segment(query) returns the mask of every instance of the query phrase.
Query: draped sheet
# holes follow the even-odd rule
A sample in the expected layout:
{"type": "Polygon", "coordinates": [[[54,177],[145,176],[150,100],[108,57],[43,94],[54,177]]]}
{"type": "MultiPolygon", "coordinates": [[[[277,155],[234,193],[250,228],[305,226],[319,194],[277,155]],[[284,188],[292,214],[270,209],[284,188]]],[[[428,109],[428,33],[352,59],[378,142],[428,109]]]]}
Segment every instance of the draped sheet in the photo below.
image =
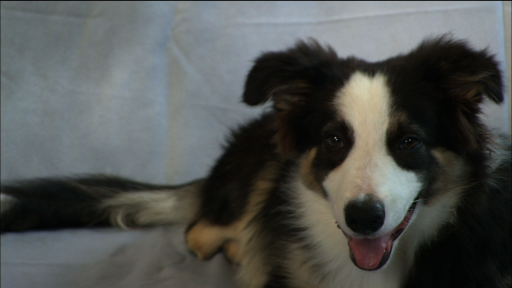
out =
{"type": "MultiPolygon", "coordinates": [[[[425,37],[450,32],[454,37],[467,39],[474,47],[490,49],[503,64],[501,70],[506,71],[506,53],[510,58],[510,15],[504,16],[504,9],[510,14],[510,2],[489,1],[477,2],[316,2],[1,2],[1,181],[32,177],[98,173],[115,174],[146,182],[176,184],[205,176],[222,150],[226,134],[242,122],[258,115],[265,107],[245,107],[240,99],[246,74],[255,59],[262,51],[284,49],[299,39],[312,37],[335,48],[341,56],[354,55],[374,62],[413,49],[425,37]]],[[[183,238],[183,226],[129,231],[110,229],[89,229],[5,234],[1,236],[1,287],[6,288],[45,287],[232,287],[235,268],[220,255],[207,262],[199,261],[187,251],[183,238]]],[[[501,131],[509,131],[509,113],[506,106],[488,105],[485,109],[487,123],[501,131]]]]}

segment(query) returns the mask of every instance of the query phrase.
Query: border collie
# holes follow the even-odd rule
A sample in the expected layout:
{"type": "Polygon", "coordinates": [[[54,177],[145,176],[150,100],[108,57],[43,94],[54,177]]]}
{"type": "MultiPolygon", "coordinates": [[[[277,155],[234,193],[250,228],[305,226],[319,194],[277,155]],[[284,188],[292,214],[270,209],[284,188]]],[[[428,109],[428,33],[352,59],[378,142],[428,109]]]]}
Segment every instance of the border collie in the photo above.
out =
{"type": "Polygon", "coordinates": [[[509,139],[494,135],[481,121],[481,105],[487,100],[498,103],[503,101],[502,77],[496,61],[486,50],[475,50],[463,41],[443,36],[426,40],[411,52],[379,62],[368,62],[354,57],[340,58],[332,48],[323,46],[312,40],[302,41],[287,50],[262,54],[255,62],[246,79],[243,101],[252,106],[272,101],[274,107],[258,118],[233,131],[226,148],[207,178],[180,186],[151,185],[111,176],[30,180],[2,186],[2,232],[89,226],[139,227],[185,223],[190,226],[185,236],[190,249],[201,259],[207,259],[222,249],[239,267],[237,276],[241,287],[333,287],[436,287],[511,287],[511,168],[509,139]]]}

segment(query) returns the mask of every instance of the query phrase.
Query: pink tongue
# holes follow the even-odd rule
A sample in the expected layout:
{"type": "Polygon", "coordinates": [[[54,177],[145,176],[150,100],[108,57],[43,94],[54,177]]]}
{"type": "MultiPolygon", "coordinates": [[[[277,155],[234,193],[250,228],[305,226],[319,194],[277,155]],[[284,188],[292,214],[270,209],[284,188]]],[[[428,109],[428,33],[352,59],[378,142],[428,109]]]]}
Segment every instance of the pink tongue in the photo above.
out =
{"type": "Polygon", "coordinates": [[[382,258],[386,251],[390,249],[391,243],[391,233],[390,233],[379,238],[371,239],[365,239],[350,238],[349,243],[350,248],[359,267],[369,270],[373,270],[377,268],[382,258]]]}

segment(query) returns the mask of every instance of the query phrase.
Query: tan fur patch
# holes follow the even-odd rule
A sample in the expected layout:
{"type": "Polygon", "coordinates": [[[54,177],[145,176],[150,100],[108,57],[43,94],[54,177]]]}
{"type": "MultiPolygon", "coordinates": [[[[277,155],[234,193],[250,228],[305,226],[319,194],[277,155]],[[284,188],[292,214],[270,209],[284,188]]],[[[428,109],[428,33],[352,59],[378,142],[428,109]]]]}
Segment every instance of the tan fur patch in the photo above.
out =
{"type": "Polygon", "coordinates": [[[323,189],[320,183],[315,178],[313,171],[312,166],[313,161],[317,153],[317,146],[305,154],[301,161],[299,171],[303,184],[309,189],[324,195],[323,189]]]}
{"type": "Polygon", "coordinates": [[[259,210],[266,199],[270,190],[274,187],[275,179],[280,167],[279,163],[268,163],[259,174],[251,190],[247,208],[242,216],[231,224],[225,226],[212,224],[204,219],[199,220],[187,233],[186,237],[188,246],[200,259],[209,259],[218,251],[223,248],[227,248],[227,255],[234,263],[240,263],[243,259],[245,246],[251,237],[251,233],[243,233],[259,210]]]}
{"type": "Polygon", "coordinates": [[[234,225],[226,226],[213,225],[204,220],[200,220],[188,231],[186,237],[188,246],[190,250],[194,252],[199,259],[206,260],[211,258],[222,246],[229,238],[230,232],[234,225]]]}
{"type": "Polygon", "coordinates": [[[390,113],[389,117],[388,132],[392,132],[396,130],[399,124],[405,124],[409,126],[413,125],[411,123],[405,112],[395,109],[390,113]]]}
{"type": "Polygon", "coordinates": [[[456,189],[460,189],[464,187],[462,187],[463,183],[467,183],[467,179],[468,169],[464,162],[464,159],[454,153],[442,148],[434,149],[433,148],[432,153],[438,162],[440,167],[440,171],[438,171],[438,178],[434,184],[433,189],[436,193],[431,199],[432,202],[436,201],[436,198],[440,197],[445,194],[456,189]]]}
{"type": "Polygon", "coordinates": [[[223,247],[223,249],[228,259],[233,263],[237,264],[241,264],[241,263],[245,257],[245,253],[244,252],[241,248],[240,242],[238,241],[233,240],[226,242],[223,247]]]}

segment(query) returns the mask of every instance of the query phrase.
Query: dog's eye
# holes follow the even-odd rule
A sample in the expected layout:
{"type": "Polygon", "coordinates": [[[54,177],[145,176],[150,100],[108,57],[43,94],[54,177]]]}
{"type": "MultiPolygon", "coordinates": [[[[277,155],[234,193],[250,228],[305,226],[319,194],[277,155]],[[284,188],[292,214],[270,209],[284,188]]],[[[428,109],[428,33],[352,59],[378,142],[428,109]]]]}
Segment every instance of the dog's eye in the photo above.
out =
{"type": "Polygon", "coordinates": [[[418,139],[413,137],[409,137],[405,139],[404,139],[400,145],[399,149],[400,148],[402,150],[409,150],[417,148],[421,145],[421,141],[418,139]]]}
{"type": "Polygon", "coordinates": [[[326,138],[326,143],[332,148],[342,148],[343,146],[343,142],[342,142],[340,137],[335,135],[331,135],[327,137],[326,138]]]}

